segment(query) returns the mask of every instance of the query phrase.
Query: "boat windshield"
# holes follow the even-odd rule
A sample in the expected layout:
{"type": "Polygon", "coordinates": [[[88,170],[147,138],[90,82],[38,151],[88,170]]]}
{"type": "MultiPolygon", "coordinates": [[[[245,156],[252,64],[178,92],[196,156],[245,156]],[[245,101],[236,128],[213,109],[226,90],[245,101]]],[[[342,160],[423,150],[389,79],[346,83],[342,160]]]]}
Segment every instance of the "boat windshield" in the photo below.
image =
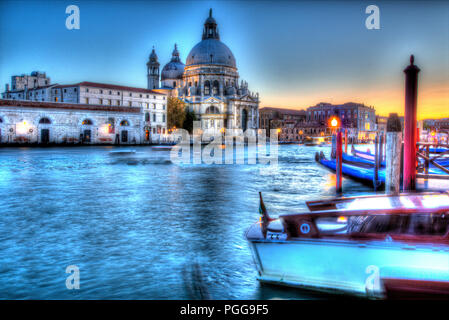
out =
{"type": "Polygon", "coordinates": [[[449,212],[444,214],[426,213],[403,215],[371,215],[351,216],[346,219],[336,218],[317,218],[316,224],[320,233],[325,234],[376,233],[383,234],[398,234],[424,236],[424,235],[435,236],[443,236],[449,233],[449,212]]]}

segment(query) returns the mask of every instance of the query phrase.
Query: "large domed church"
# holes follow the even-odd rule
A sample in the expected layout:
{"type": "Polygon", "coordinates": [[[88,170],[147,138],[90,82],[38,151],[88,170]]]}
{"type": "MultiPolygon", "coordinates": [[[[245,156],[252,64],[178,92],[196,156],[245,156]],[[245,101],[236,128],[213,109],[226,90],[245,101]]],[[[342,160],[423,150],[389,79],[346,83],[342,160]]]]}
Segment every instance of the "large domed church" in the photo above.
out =
{"type": "Polygon", "coordinates": [[[258,128],[259,106],[259,94],[248,91],[248,84],[242,80],[239,84],[239,76],[236,61],[232,52],[220,39],[217,23],[213,17],[211,9],[205,22],[201,41],[193,47],[187,57],[186,64],[181,61],[180,54],[175,43],[171,59],[162,69],[160,76],[158,58],[154,49],[150,55],[147,65],[148,89],[166,91],[169,95],[177,97],[184,101],[201,122],[201,129],[209,131],[218,131],[238,129],[248,130],[253,133],[258,128]]]}

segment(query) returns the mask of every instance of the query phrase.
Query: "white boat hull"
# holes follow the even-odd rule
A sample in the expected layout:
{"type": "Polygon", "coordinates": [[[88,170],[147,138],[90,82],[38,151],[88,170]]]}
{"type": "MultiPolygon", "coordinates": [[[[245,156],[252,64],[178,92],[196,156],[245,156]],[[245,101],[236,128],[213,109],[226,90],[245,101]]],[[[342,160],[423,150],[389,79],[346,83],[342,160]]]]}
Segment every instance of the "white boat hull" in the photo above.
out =
{"type": "Polygon", "coordinates": [[[391,278],[398,279],[408,279],[449,283],[449,247],[444,245],[423,245],[411,246],[403,243],[388,241],[367,241],[361,242],[350,240],[316,239],[296,239],[291,241],[256,239],[249,239],[253,255],[259,274],[260,281],[292,286],[303,287],[323,291],[340,292],[373,298],[382,298],[386,295],[381,279],[391,278]]]}

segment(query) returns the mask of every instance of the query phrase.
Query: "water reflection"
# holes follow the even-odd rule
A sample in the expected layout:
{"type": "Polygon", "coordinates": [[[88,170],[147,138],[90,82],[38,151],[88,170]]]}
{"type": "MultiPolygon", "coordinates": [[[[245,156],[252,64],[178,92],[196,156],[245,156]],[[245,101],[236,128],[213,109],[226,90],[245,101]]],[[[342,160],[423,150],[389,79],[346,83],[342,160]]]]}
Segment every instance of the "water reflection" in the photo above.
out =
{"type": "MultiPolygon", "coordinates": [[[[77,299],[188,299],[192,298],[235,299],[312,299],[327,297],[303,291],[258,284],[250,252],[243,235],[247,227],[258,219],[258,191],[262,191],[270,214],[286,213],[301,210],[306,200],[334,196],[333,176],[325,169],[315,164],[314,155],[316,151],[330,152],[326,148],[290,145],[280,146],[278,168],[262,170],[257,165],[172,165],[169,159],[169,153],[144,147],[122,148],[100,147],[38,149],[0,149],[0,232],[0,298],[77,299]],[[66,290],[65,285],[67,265],[76,265],[80,268],[81,290],[66,290]]],[[[344,188],[348,194],[369,192],[369,188],[345,179],[344,188]]]]}

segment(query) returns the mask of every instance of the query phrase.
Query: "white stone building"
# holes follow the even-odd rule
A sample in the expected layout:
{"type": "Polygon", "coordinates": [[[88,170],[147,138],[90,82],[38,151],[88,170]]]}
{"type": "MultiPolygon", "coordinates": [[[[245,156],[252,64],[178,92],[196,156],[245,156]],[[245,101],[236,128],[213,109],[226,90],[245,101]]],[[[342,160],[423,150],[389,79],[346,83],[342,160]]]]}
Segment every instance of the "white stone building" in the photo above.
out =
{"type": "Polygon", "coordinates": [[[159,86],[159,63],[154,48],[147,64],[148,88],[161,91],[180,98],[188,105],[190,110],[195,112],[200,121],[203,130],[221,131],[225,129],[231,132],[240,129],[254,133],[258,127],[259,119],[259,95],[249,91],[247,83],[243,81],[239,82],[239,76],[235,58],[232,52],[220,39],[216,21],[212,16],[212,9],[204,25],[202,40],[190,51],[185,66],[181,60],[176,45],[170,62],[163,67],[160,77],[163,86],[159,86]]]}
{"type": "MultiPolygon", "coordinates": [[[[131,107],[140,109],[140,122],[142,125],[141,135],[144,141],[153,142],[163,142],[168,139],[167,122],[167,98],[166,94],[152,90],[147,89],[91,82],[82,82],[68,85],[50,84],[50,79],[46,78],[37,82],[37,86],[27,86],[34,83],[34,79],[26,75],[12,77],[12,86],[15,90],[10,90],[7,84],[6,91],[2,94],[3,99],[14,100],[22,100],[38,102],[48,102],[91,105],[102,106],[131,107]],[[44,83],[48,84],[44,86],[38,86],[44,83]]],[[[34,71],[32,74],[43,74],[34,71]]]]}
{"type": "Polygon", "coordinates": [[[78,143],[87,144],[138,144],[145,143],[145,137],[142,133],[143,126],[141,112],[141,108],[135,107],[130,107],[95,105],[49,102],[41,102],[0,99],[0,143],[63,143],[74,144],[78,143]]]}

